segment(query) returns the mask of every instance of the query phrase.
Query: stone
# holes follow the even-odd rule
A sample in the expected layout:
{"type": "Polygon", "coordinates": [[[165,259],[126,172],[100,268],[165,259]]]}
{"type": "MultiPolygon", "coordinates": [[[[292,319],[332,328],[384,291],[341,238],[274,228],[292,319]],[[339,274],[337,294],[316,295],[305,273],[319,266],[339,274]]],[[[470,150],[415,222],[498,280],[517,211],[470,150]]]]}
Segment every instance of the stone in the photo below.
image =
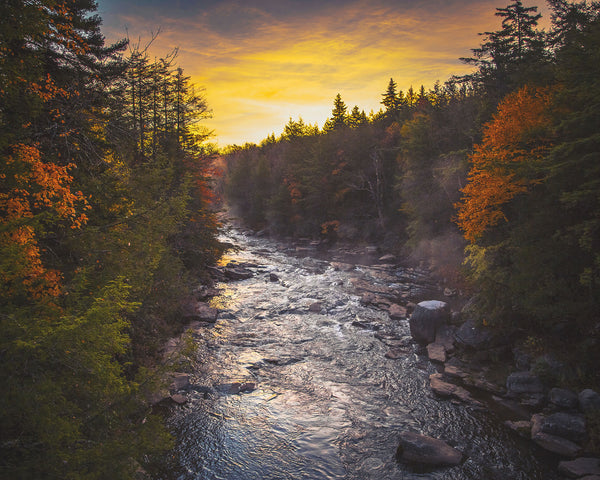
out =
{"type": "Polygon", "coordinates": [[[452,447],[442,440],[410,432],[405,432],[400,435],[400,442],[396,454],[396,458],[403,462],[411,464],[438,466],[453,466],[458,465],[462,461],[463,455],[460,451],[452,447]]]}
{"type": "Polygon", "coordinates": [[[406,318],[407,314],[407,309],[404,307],[400,305],[396,304],[391,304],[389,308],[389,314],[392,319],[400,320],[406,318]]]}
{"type": "Polygon", "coordinates": [[[442,397],[453,397],[463,402],[478,406],[482,406],[481,403],[471,397],[470,393],[465,389],[459,386],[443,381],[443,375],[439,373],[430,374],[430,386],[433,392],[442,397]]]}
{"type": "Polygon", "coordinates": [[[579,406],[581,410],[585,413],[590,413],[596,410],[600,410],[600,395],[592,389],[586,389],[579,393],[579,406]]]}
{"type": "Polygon", "coordinates": [[[447,324],[450,316],[449,305],[445,302],[434,300],[428,301],[420,302],[415,308],[409,320],[410,332],[414,339],[419,343],[426,344],[434,342],[437,330],[443,325],[447,324]]]}
{"type": "Polygon", "coordinates": [[[457,290],[452,288],[447,287],[445,288],[444,289],[444,296],[449,297],[453,297],[458,295],[458,291],[457,290]]]}
{"type": "Polygon", "coordinates": [[[468,377],[468,373],[465,372],[458,367],[454,365],[445,364],[444,369],[444,374],[450,377],[465,379],[464,378],[468,377]]]}
{"type": "Polygon", "coordinates": [[[506,382],[506,387],[509,395],[532,394],[543,393],[544,388],[540,378],[528,371],[524,371],[522,372],[516,372],[509,375],[506,382]]]}
{"type": "Polygon", "coordinates": [[[581,457],[571,461],[564,461],[560,462],[558,468],[559,472],[571,478],[578,478],[586,476],[600,476],[600,458],[581,457]]]}
{"type": "Polygon", "coordinates": [[[171,395],[170,398],[174,403],[181,405],[185,404],[188,400],[187,399],[184,395],[178,394],[173,394],[175,395],[171,395]]]}
{"type": "Polygon", "coordinates": [[[201,321],[211,323],[215,323],[217,319],[219,313],[217,309],[210,307],[207,303],[203,302],[196,302],[191,309],[191,312],[188,308],[188,311],[185,315],[186,318],[192,319],[197,321],[201,321]]]}
{"type": "Polygon", "coordinates": [[[396,260],[396,256],[392,254],[387,254],[379,258],[378,262],[390,263],[394,263],[396,260]]]}
{"type": "Polygon", "coordinates": [[[490,330],[482,326],[477,325],[473,319],[469,319],[459,327],[455,334],[456,343],[464,347],[476,350],[484,349],[491,347],[493,336],[490,330]]]}
{"type": "Polygon", "coordinates": [[[531,421],[505,421],[504,424],[506,426],[510,429],[522,436],[526,438],[530,438],[531,434],[531,428],[532,424],[531,421]]]}
{"type": "Polygon", "coordinates": [[[309,312],[315,313],[319,313],[321,312],[323,308],[323,304],[320,302],[313,302],[309,307],[309,312]]]}
{"type": "Polygon", "coordinates": [[[172,381],[170,385],[170,390],[173,391],[183,390],[189,388],[190,384],[190,375],[186,373],[174,373],[172,376],[172,381]]]}
{"type": "Polygon", "coordinates": [[[549,393],[549,398],[550,402],[558,407],[565,409],[577,409],[579,402],[578,395],[570,390],[559,388],[552,388],[549,393]]]}
{"type": "Polygon", "coordinates": [[[270,273],[269,276],[270,283],[271,282],[277,282],[279,281],[279,277],[274,273],[270,273]]]}
{"type": "Polygon", "coordinates": [[[232,280],[242,280],[247,279],[253,277],[253,272],[245,268],[241,267],[226,267],[222,269],[223,273],[227,279],[232,280]]]}
{"type": "Polygon", "coordinates": [[[434,343],[443,345],[447,353],[452,353],[454,350],[454,333],[456,329],[454,326],[447,325],[443,325],[437,329],[434,343]]]}
{"type": "Polygon", "coordinates": [[[442,363],[446,362],[446,351],[445,347],[441,344],[436,343],[432,343],[427,346],[427,350],[429,359],[433,361],[442,363]]]}
{"type": "Polygon", "coordinates": [[[585,416],[578,414],[574,414],[562,412],[558,412],[543,418],[541,422],[540,430],[545,433],[565,438],[574,442],[579,443],[583,442],[587,438],[585,416]]]}
{"type": "Polygon", "coordinates": [[[580,453],[581,447],[571,440],[542,431],[545,419],[545,417],[541,414],[534,414],[531,418],[532,427],[531,430],[531,439],[537,444],[548,451],[567,457],[574,458],[580,453]]]}
{"type": "Polygon", "coordinates": [[[403,357],[406,356],[406,351],[402,349],[398,348],[391,348],[385,355],[386,358],[395,360],[403,357]]]}

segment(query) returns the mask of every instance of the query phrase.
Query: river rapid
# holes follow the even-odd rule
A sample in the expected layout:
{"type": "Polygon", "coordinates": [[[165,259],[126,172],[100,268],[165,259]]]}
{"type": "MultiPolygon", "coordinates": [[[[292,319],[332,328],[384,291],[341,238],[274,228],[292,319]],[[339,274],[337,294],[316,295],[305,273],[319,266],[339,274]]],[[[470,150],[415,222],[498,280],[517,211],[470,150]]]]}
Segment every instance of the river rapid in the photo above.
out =
{"type": "Polygon", "coordinates": [[[255,273],[250,279],[220,284],[221,294],[211,301],[221,311],[216,324],[196,331],[194,337],[198,347],[198,362],[192,377],[193,388],[186,393],[188,402],[171,410],[168,421],[176,438],[176,452],[164,480],[233,480],[420,479],[493,480],[558,479],[553,460],[503,426],[499,418],[490,411],[439,398],[429,390],[429,375],[437,371],[422,349],[412,341],[407,320],[392,320],[387,311],[362,304],[360,286],[369,285],[375,293],[392,291],[405,302],[442,298],[423,272],[392,266],[376,266],[377,257],[349,258],[338,252],[296,251],[283,244],[233,231],[227,239],[240,248],[227,259],[246,266],[255,273]],[[456,467],[420,470],[401,464],[395,458],[399,432],[416,432],[442,439],[465,454],[463,463],[456,467]],[[385,358],[390,349],[401,353],[397,359],[385,358]]]}

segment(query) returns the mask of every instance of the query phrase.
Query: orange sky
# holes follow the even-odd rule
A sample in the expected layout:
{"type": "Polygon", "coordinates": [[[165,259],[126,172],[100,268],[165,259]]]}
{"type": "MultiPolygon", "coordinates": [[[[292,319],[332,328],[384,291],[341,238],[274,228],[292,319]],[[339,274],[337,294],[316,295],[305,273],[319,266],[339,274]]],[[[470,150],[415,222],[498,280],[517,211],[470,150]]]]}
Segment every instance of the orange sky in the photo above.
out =
{"type": "MultiPolygon", "coordinates": [[[[132,40],[148,41],[152,32],[161,31],[150,52],[160,57],[178,46],[178,63],[197,85],[203,87],[214,117],[204,123],[215,132],[214,141],[220,146],[260,141],[273,132],[279,136],[290,117],[321,126],[330,114],[334,97],[339,92],[350,110],[355,104],[367,112],[379,110],[381,96],[392,76],[401,89],[431,87],[437,79],[443,82],[453,74],[465,73],[468,69],[457,58],[470,55],[470,49],[479,46],[481,38],[477,33],[500,29],[500,19],[494,16],[495,8],[511,3],[486,0],[433,0],[421,1],[399,0],[259,0],[255,1],[215,0],[153,0],[142,2],[131,0],[99,0],[98,12],[103,19],[103,30],[109,42],[128,35],[132,40]]],[[[526,6],[538,4],[524,0],[526,6]]]]}

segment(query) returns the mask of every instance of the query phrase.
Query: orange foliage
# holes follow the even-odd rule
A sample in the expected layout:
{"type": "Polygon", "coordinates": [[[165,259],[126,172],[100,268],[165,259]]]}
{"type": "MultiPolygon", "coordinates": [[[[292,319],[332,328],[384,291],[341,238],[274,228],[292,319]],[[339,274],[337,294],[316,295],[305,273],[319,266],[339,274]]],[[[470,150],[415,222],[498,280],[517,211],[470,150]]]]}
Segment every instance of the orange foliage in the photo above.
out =
{"type": "Polygon", "coordinates": [[[474,243],[490,228],[508,219],[501,208],[519,194],[525,192],[533,185],[542,181],[531,173],[549,150],[551,143],[551,123],[550,108],[554,92],[548,89],[525,87],[509,95],[500,103],[496,114],[485,127],[482,143],[475,146],[475,150],[470,159],[472,164],[461,202],[456,205],[458,212],[456,221],[464,233],[465,238],[474,243]]]}
{"type": "Polygon", "coordinates": [[[0,245],[5,252],[11,251],[16,253],[14,265],[0,272],[0,279],[5,286],[21,283],[28,293],[37,298],[48,295],[56,296],[60,293],[58,272],[45,269],[40,258],[40,253],[31,219],[41,212],[53,212],[61,220],[67,221],[72,228],[78,228],[87,222],[87,217],[76,208],[80,203],[85,210],[89,207],[82,192],[73,192],[69,186],[72,179],[68,173],[69,166],[62,166],[42,161],[40,152],[36,146],[20,144],[12,147],[12,154],[5,158],[5,171],[0,177],[0,245]]]}

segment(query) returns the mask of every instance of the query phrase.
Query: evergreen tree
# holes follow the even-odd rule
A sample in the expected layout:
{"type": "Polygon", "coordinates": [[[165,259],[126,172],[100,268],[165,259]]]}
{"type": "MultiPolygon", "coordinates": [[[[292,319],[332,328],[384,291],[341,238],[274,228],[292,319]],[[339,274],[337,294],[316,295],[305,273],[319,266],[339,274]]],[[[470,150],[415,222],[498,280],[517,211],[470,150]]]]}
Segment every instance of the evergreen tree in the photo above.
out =
{"type": "Polygon", "coordinates": [[[335,130],[347,126],[347,107],[343,101],[340,94],[338,93],[335,98],[331,118],[327,120],[324,126],[323,130],[328,131],[335,130]]]}

